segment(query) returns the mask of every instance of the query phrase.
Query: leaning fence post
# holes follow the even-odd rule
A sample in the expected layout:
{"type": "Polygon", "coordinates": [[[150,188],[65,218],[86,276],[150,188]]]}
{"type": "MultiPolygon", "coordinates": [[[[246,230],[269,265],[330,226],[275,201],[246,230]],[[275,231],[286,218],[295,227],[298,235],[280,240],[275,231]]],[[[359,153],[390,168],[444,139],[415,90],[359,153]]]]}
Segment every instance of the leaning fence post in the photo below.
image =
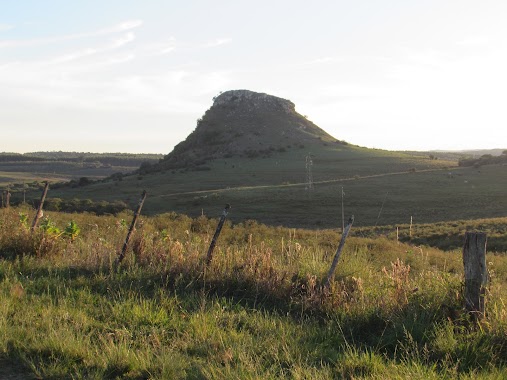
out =
{"type": "Polygon", "coordinates": [[[6,192],[6,198],[5,207],[8,208],[10,207],[10,200],[11,194],[9,189],[7,189],[6,192]]]}
{"type": "Polygon", "coordinates": [[[486,263],[486,252],[487,236],[485,233],[471,232],[465,232],[465,241],[463,249],[463,257],[465,281],[464,297],[465,301],[465,307],[468,313],[472,316],[474,320],[481,320],[485,315],[485,288],[488,281],[488,277],[486,263]]]}
{"type": "Polygon", "coordinates": [[[121,252],[116,261],[116,264],[120,264],[123,259],[124,259],[132,233],[135,228],[136,223],[139,216],[147,194],[145,190],[144,189],[140,199],[136,210],[127,235],[121,252]]]}
{"type": "Polygon", "coordinates": [[[230,205],[226,204],[219,222],[218,224],[207,253],[207,258],[206,265],[209,266],[212,260],[213,251],[215,247],[216,243],[228,213],[229,208],[230,210],[230,205]]]}
{"type": "Polygon", "coordinates": [[[333,280],[335,270],[337,265],[343,248],[347,237],[354,221],[354,216],[352,215],[348,221],[342,234],[341,240],[338,247],[330,269],[324,284],[324,289],[329,289],[332,278],[333,280]]]}
{"type": "Polygon", "coordinates": [[[31,228],[32,233],[35,229],[40,218],[42,218],[43,214],[43,206],[48,190],[49,186],[49,182],[46,182],[37,211],[34,218],[31,228]]]}

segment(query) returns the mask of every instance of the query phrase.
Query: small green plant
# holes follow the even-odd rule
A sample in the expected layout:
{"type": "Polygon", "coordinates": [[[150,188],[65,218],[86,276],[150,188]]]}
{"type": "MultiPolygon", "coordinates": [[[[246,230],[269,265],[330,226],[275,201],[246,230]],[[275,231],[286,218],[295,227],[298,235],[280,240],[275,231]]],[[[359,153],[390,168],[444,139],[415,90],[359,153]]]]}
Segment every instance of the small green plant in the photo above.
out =
{"type": "Polygon", "coordinates": [[[169,233],[167,229],[164,229],[160,231],[160,237],[162,241],[166,241],[170,239],[169,233]]]}
{"type": "Polygon", "coordinates": [[[19,213],[19,221],[22,226],[26,228],[28,228],[28,217],[27,215],[23,213],[19,213]]]}
{"type": "Polygon", "coordinates": [[[77,236],[79,235],[81,230],[80,229],[76,222],[72,220],[69,223],[65,229],[63,233],[64,235],[65,236],[71,239],[71,241],[74,241],[77,236]]]}
{"type": "Polygon", "coordinates": [[[51,236],[57,237],[61,235],[62,234],[61,230],[57,227],[55,223],[48,218],[46,218],[48,217],[44,218],[40,225],[40,228],[47,234],[51,236]]]}
{"type": "Polygon", "coordinates": [[[127,228],[127,222],[126,220],[122,218],[121,220],[120,218],[120,220],[116,222],[116,226],[120,229],[124,229],[127,228]]]}

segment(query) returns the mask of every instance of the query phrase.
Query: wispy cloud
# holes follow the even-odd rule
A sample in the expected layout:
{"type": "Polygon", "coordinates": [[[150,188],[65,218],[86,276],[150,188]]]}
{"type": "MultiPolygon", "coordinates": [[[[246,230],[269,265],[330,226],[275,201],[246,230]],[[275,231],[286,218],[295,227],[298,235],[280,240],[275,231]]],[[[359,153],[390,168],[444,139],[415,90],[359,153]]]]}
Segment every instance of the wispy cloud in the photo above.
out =
{"type": "Polygon", "coordinates": [[[85,48],[85,49],[62,55],[54,59],[53,59],[51,63],[62,63],[71,61],[89,56],[96,54],[98,51],[98,49],[92,48],[85,48]]]}
{"type": "Polygon", "coordinates": [[[231,43],[232,42],[232,38],[218,38],[220,39],[216,39],[213,41],[208,42],[205,46],[208,47],[215,47],[231,43]]]}
{"type": "Polygon", "coordinates": [[[95,35],[102,34],[109,34],[121,32],[137,28],[143,25],[143,21],[141,20],[129,20],[124,22],[120,23],[108,28],[102,29],[94,33],[95,35]]]}
{"type": "Polygon", "coordinates": [[[151,56],[164,55],[168,54],[172,52],[176,49],[177,45],[177,41],[175,37],[171,36],[171,37],[165,39],[161,41],[153,41],[146,44],[144,48],[147,54],[151,56]]]}
{"type": "Polygon", "coordinates": [[[133,32],[129,32],[122,36],[113,40],[113,48],[118,48],[127,44],[135,40],[135,36],[133,32]]]}
{"type": "Polygon", "coordinates": [[[125,32],[139,27],[143,25],[143,20],[131,20],[133,21],[128,21],[117,24],[111,27],[89,32],[72,34],[50,37],[26,39],[22,39],[0,40],[0,48],[26,46],[41,45],[61,42],[66,41],[113,34],[125,32]]]}
{"type": "Polygon", "coordinates": [[[306,65],[310,66],[313,65],[317,65],[330,63],[339,62],[343,62],[344,60],[343,58],[339,58],[327,56],[325,57],[321,57],[307,61],[304,62],[300,65],[306,65]]]}

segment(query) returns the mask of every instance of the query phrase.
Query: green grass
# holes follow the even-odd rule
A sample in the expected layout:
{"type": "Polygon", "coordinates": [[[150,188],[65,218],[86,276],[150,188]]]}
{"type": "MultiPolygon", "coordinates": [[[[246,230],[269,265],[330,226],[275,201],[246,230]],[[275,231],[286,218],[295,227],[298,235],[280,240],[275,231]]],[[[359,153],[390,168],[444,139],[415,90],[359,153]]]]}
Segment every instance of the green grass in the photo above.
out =
{"type": "Polygon", "coordinates": [[[56,161],[31,161],[9,162],[0,161],[0,187],[6,187],[12,184],[26,183],[47,181],[52,182],[59,182],[86,177],[90,179],[100,179],[109,176],[114,173],[121,172],[131,172],[139,168],[139,166],[126,165],[122,166],[117,165],[105,167],[89,167],[78,162],[56,161]]]}
{"type": "Polygon", "coordinates": [[[0,186],[6,189],[10,185],[16,183],[16,184],[33,182],[35,181],[40,182],[44,181],[57,182],[63,181],[68,179],[67,175],[59,174],[53,174],[45,173],[45,174],[27,171],[21,170],[17,171],[0,171],[0,186]]]}
{"type": "Polygon", "coordinates": [[[319,286],[328,269],[340,237],[336,231],[326,230],[316,231],[269,227],[252,222],[224,226],[211,267],[204,271],[204,257],[217,221],[174,214],[142,217],[125,261],[117,271],[112,264],[123,242],[131,214],[99,217],[91,215],[50,213],[46,214],[61,230],[73,219],[82,230],[76,239],[52,236],[40,230],[31,235],[19,221],[19,212],[33,216],[33,210],[12,208],[0,212],[0,362],[24,375],[38,378],[101,379],[246,379],[285,378],[289,379],[472,378],[504,378],[507,374],[507,314],[504,303],[507,295],[507,257],[504,253],[488,255],[487,260],[492,280],[488,290],[486,318],[478,327],[471,324],[462,310],[462,264],[459,250],[444,252],[431,248],[399,244],[391,238],[348,238],[330,294],[321,294],[319,286]]]}
{"type": "Polygon", "coordinates": [[[430,246],[439,248],[443,250],[451,250],[460,249],[463,245],[463,237],[466,231],[479,231],[487,233],[488,239],[487,246],[489,251],[494,252],[507,252],[507,218],[503,218],[497,218],[470,220],[462,220],[446,222],[415,224],[412,227],[412,235],[410,235],[410,224],[398,225],[385,225],[374,227],[369,227],[355,228],[352,233],[353,236],[370,237],[376,237],[383,236],[393,239],[397,239],[397,232],[399,241],[406,242],[419,246],[430,246]]]}
{"type": "Polygon", "coordinates": [[[224,203],[232,204],[230,218],[236,222],[252,219],[273,225],[314,228],[333,228],[341,226],[341,188],[345,190],[344,205],[346,217],[355,214],[357,226],[388,225],[406,225],[413,218],[414,223],[429,223],[467,219],[502,217],[506,216],[507,202],[504,191],[507,186],[507,166],[491,166],[478,170],[471,168],[453,169],[453,176],[449,177],[448,170],[404,172],[382,176],[350,178],[316,184],[310,195],[303,184],[282,184],[255,186],[248,182],[246,186],[236,187],[218,183],[220,179],[213,176],[213,172],[194,172],[143,176],[142,181],[136,177],[127,177],[121,182],[113,182],[88,186],[80,189],[65,191],[57,190],[49,192],[52,197],[82,197],[111,200],[120,199],[134,206],[144,188],[149,192],[143,211],[150,214],[167,211],[181,212],[195,217],[203,213],[212,217],[219,216],[224,203]],[[199,191],[186,192],[184,186],[199,191]],[[210,181],[218,181],[212,184],[205,181],[208,176],[210,181]],[[215,186],[216,190],[204,191],[215,186]]]}
{"type": "MultiPolygon", "coordinates": [[[[206,164],[210,171],[170,170],[158,173],[128,176],[119,181],[112,180],[76,188],[51,189],[47,196],[66,199],[73,198],[111,201],[120,200],[134,207],[143,189],[148,190],[148,197],[144,207],[144,213],[152,215],[162,212],[174,211],[196,216],[202,213],[211,216],[219,215],[224,204],[229,202],[233,207],[230,218],[237,222],[252,218],[272,225],[319,228],[331,228],[341,224],[340,196],[342,185],[346,192],[345,205],[347,215],[355,214],[358,225],[375,225],[386,192],[390,192],[380,224],[404,223],[413,215],[419,222],[467,218],[471,211],[461,210],[461,202],[455,205],[459,212],[442,208],[438,214],[433,212],[435,191],[440,190],[442,204],[459,202],[454,192],[461,189],[461,176],[448,181],[448,167],[457,163],[441,160],[431,160],[427,157],[341,145],[325,146],[317,144],[307,149],[292,148],[269,158],[259,159],[235,158],[215,160],[206,164]],[[305,159],[309,149],[314,156],[313,177],[316,186],[311,195],[305,189],[306,174],[305,159]],[[429,186],[432,182],[441,183],[440,188],[429,186]]],[[[488,185],[499,172],[486,180],[481,188],[487,196],[503,190],[503,182],[493,187],[488,185]]],[[[459,173],[466,173],[467,178],[476,174],[471,170],[459,169],[459,173]]],[[[473,216],[492,217],[490,209],[485,214],[473,216]]],[[[32,193],[30,198],[38,198],[38,193],[32,193]]]]}

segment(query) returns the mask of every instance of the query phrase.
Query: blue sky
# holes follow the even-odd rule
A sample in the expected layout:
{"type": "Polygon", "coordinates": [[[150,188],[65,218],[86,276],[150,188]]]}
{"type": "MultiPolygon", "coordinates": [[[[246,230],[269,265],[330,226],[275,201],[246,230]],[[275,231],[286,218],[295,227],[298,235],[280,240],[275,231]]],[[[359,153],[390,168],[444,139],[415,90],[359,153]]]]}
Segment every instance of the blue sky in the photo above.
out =
{"type": "Polygon", "coordinates": [[[106,1],[8,1],[0,0],[0,151],[26,152],[44,150],[62,150],[100,152],[144,152],[167,153],[195,128],[197,119],[211,106],[213,97],[223,90],[248,89],[287,98],[294,102],[298,111],[337,138],[362,146],[399,150],[507,148],[507,22],[507,1],[487,1],[269,1],[106,1]]]}

